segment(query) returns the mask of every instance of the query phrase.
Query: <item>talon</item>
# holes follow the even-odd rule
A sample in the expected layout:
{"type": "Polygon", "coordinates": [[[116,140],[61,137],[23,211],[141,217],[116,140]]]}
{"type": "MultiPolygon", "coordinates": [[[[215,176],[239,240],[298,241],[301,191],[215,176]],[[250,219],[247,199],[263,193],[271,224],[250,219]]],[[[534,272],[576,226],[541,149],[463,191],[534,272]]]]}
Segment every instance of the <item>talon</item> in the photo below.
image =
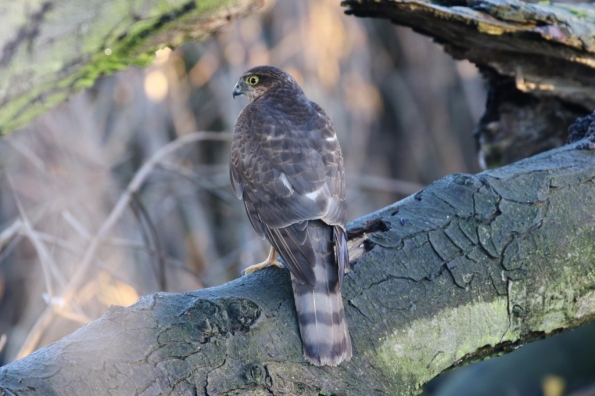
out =
{"type": "Polygon", "coordinates": [[[249,273],[265,268],[269,266],[276,266],[283,269],[283,265],[276,260],[275,250],[272,246],[269,253],[269,254],[267,258],[264,262],[247,267],[246,269],[241,272],[242,276],[243,276],[249,273]]]}

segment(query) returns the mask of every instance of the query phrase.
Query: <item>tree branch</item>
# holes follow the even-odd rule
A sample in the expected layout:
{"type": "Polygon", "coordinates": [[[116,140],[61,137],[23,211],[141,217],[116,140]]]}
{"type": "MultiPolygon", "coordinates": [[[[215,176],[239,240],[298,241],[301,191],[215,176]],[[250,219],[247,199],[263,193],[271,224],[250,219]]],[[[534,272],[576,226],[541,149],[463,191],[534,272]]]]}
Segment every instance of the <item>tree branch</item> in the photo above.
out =
{"type": "Polygon", "coordinates": [[[353,268],[346,277],[343,294],[354,347],[354,359],[336,368],[316,368],[303,360],[288,272],[271,267],[218,287],[180,294],[157,293],[144,297],[130,308],[112,307],[103,317],[59,341],[0,369],[0,385],[7,394],[122,394],[261,394],[265,392],[284,394],[370,394],[370,389],[379,394],[409,394],[444,370],[513,349],[518,345],[584,324],[595,317],[595,275],[593,271],[595,230],[595,151],[584,140],[502,168],[473,175],[459,174],[448,176],[411,197],[351,223],[349,229],[353,268]]]}
{"type": "Polygon", "coordinates": [[[81,2],[74,0],[47,0],[42,2],[16,2],[11,4],[10,12],[0,12],[0,25],[3,29],[0,38],[0,135],[7,133],[64,100],[81,89],[92,86],[98,77],[123,69],[131,65],[148,65],[153,59],[155,50],[167,46],[175,46],[187,41],[201,39],[230,22],[234,18],[245,15],[259,6],[260,0],[174,0],[165,2],[150,0],[117,3],[95,0],[81,2]]]}
{"type": "Polygon", "coordinates": [[[577,118],[589,114],[595,107],[595,7],[591,4],[532,4],[518,0],[443,0],[439,1],[419,0],[343,0],[342,5],[348,8],[345,13],[358,16],[390,19],[394,23],[410,27],[442,44],[445,51],[457,59],[467,59],[475,64],[490,83],[486,110],[475,131],[480,150],[479,156],[485,166],[492,169],[565,144],[567,134],[566,130],[577,118]]]}

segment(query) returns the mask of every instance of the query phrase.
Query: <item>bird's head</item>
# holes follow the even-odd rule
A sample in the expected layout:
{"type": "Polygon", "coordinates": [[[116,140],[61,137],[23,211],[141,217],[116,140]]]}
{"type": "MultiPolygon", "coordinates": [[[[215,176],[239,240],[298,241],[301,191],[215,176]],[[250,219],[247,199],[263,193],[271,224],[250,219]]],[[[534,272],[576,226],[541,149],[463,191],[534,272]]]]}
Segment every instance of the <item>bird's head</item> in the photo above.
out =
{"type": "Polygon", "coordinates": [[[302,92],[297,83],[289,74],[278,68],[273,66],[259,66],[248,70],[241,76],[235,85],[233,91],[233,97],[241,95],[246,95],[251,102],[262,96],[264,94],[274,88],[297,89],[302,92]]]}

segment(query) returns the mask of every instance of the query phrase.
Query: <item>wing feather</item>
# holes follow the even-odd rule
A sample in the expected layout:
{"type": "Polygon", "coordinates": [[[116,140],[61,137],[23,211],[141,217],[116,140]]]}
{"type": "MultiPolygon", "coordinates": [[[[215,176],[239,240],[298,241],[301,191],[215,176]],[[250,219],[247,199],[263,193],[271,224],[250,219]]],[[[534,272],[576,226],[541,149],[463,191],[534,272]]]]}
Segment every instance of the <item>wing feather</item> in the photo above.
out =
{"type": "MultiPolygon", "coordinates": [[[[261,99],[252,102],[242,110],[235,125],[230,168],[232,187],[237,197],[243,198],[250,222],[260,236],[265,236],[280,254],[289,269],[299,282],[315,285],[315,275],[312,268],[316,262],[315,252],[307,231],[308,222],[319,219],[330,225],[344,227],[345,221],[345,196],[343,176],[344,171],[341,151],[330,120],[323,110],[316,104],[304,98],[303,107],[295,114],[278,111],[274,104],[261,99]]],[[[342,241],[335,238],[335,244],[342,241]]]]}
{"type": "Polygon", "coordinates": [[[306,283],[315,286],[316,278],[313,267],[316,261],[316,256],[308,237],[307,236],[307,229],[300,231],[294,226],[278,229],[274,229],[266,227],[268,239],[276,250],[280,253],[284,263],[300,284],[306,283]],[[293,235],[306,234],[302,238],[305,243],[299,243],[293,235]],[[312,263],[312,265],[305,264],[303,263],[312,263]]]}

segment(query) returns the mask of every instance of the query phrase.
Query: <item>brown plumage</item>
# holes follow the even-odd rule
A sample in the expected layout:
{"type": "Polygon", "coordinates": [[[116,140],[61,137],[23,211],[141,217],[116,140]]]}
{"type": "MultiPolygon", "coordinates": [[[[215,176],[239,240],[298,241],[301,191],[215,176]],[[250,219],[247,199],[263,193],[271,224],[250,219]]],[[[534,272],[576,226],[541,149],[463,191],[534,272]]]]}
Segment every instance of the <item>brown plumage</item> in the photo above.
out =
{"type": "Polygon", "coordinates": [[[249,70],[242,75],[234,88],[233,96],[245,94],[251,102],[241,111],[234,127],[230,166],[231,185],[238,198],[243,199],[250,222],[260,237],[267,239],[279,254],[290,271],[305,359],[314,364],[335,366],[351,358],[352,353],[351,342],[345,318],[341,293],[344,271],[349,262],[345,230],[345,193],[343,160],[340,147],[330,119],[321,107],[308,99],[294,79],[282,70],[271,66],[261,66],[249,70]]]}

